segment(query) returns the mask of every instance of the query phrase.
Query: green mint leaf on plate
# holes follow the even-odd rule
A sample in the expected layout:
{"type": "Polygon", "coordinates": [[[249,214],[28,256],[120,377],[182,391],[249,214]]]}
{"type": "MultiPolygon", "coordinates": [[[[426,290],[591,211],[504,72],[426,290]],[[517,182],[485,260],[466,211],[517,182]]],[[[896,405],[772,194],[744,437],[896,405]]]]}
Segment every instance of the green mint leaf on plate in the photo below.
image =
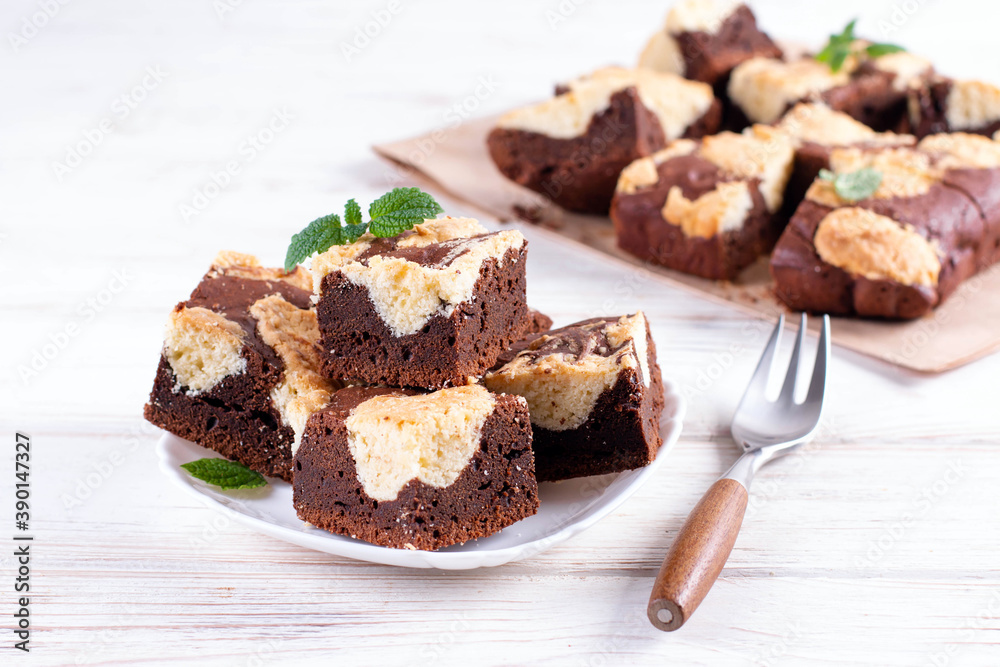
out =
{"type": "Polygon", "coordinates": [[[343,244],[345,235],[339,215],[331,214],[312,221],[304,230],[293,236],[287,251],[284,265],[285,271],[291,271],[295,266],[303,261],[315,252],[323,252],[333,245],[343,244]]]}
{"type": "Polygon", "coordinates": [[[392,237],[412,228],[426,219],[435,217],[443,211],[439,204],[428,194],[417,188],[396,188],[373,202],[369,208],[369,214],[371,218],[369,229],[375,237],[392,237]]]}
{"type": "Polygon", "coordinates": [[[289,271],[315,253],[325,252],[335,245],[345,245],[353,243],[368,231],[378,237],[392,237],[442,213],[443,209],[430,195],[415,188],[397,188],[376,200],[369,208],[370,222],[363,222],[361,208],[355,199],[349,199],[345,206],[344,222],[335,214],[324,216],[313,221],[302,231],[292,237],[285,259],[285,270],[289,271]]]}
{"type": "Polygon", "coordinates": [[[886,43],[873,43],[866,47],[865,51],[868,56],[874,58],[893,53],[902,52],[906,49],[897,45],[886,43]]]}
{"type": "MultiPolygon", "coordinates": [[[[836,192],[839,197],[847,201],[856,202],[870,197],[875,193],[882,181],[882,175],[878,170],[871,168],[863,168],[856,171],[837,174],[832,180],[836,192]]],[[[822,172],[820,177],[824,178],[822,172]]],[[[826,178],[823,180],[831,180],[826,178]]]]}
{"type": "Polygon", "coordinates": [[[821,169],[818,175],[821,180],[829,181],[833,182],[836,178],[836,174],[828,169],[821,169]]]}
{"type": "Polygon", "coordinates": [[[349,226],[362,224],[362,214],[360,206],[357,204],[356,200],[352,198],[345,204],[345,211],[344,222],[349,226]]]}
{"type": "Polygon", "coordinates": [[[257,488],[267,485],[267,481],[261,474],[246,467],[239,463],[225,459],[217,458],[204,458],[180,465],[192,476],[224,490],[257,488]]]}

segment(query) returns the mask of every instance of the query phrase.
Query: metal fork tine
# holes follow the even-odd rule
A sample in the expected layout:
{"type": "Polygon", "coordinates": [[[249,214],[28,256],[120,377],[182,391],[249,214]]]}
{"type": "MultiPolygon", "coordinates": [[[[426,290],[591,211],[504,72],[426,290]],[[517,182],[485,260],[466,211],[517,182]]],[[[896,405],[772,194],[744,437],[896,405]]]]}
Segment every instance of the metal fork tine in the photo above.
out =
{"type": "Polygon", "coordinates": [[[794,399],[795,386],[800,364],[801,351],[803,346],[807,327],[807,318],[805,312],[800,315],[800,323],[796,340],[782,387],[777,401],[780,403],[791,404],[794,399]]]}
{"type": "Polygon", "coordinates": [[[817,350],[816,358],[806,402],[822,402],[825,391],[828,359],[830,354],[830,320],[828,315],[824,315],[822,329],[817,350]]]}
{"type": "Polygon", "coordinates": [[[741,404],[752,396],[756,396],[762,401],[765,394],[772,365],[784,325],[784,315],[782,314],[779,319],[764,350],[749,384],[741,400],[741,404]]]}

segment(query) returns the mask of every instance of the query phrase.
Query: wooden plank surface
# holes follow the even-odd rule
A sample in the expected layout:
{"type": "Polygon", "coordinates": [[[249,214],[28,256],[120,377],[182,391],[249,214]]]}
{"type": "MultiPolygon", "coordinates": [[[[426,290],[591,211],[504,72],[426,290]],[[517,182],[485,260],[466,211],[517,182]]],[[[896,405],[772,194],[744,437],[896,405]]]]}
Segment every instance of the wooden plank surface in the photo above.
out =
{"type": "MultiPolygon", "coordinates": [[[[645,604],[659,563],[691,506],[736,456],[727,425],[770,326],[680,291],[628,266],[586,259],[530,228],[529,297],[562,324],[589,316],[645,310],[652,323],[665,374],[681,384],[690,403],[684,434],[663,469],[642,491],[590,531],[535,558],[486,571],[433,572],[396,569],[330,557],[258,535],[190,500],[158,473],[153,448],[158,433],[139,417],[155,368],[166,312],[191,289],[218,248],[235,248],[278,264],[290,234],[354,196],[366,202],[406,178],[372,156],[368,146],[545,96],[553,82],[609,62],[628,63],[665,13],[667,3],[531,3],[407,2],[349,62],[341,47],[390,3],[232,2],[89,2],[63,4],[23,45],[0,48],[0,210],[3,334],[0,507],[13,514],[13,432],[33,436],[32,653],[14,652],[12,634],[4,629],[0,663],[51,665],[487,664],[880,665],[1000,665],[1000,521],[996,355],[938,377],[923,377],[836,349],[826,423],[812,448],[765,469],[753,490],[746,524],[722,577],[691,622],[678,633],[660,634],[645,620],[645,604]],[[54,167],[96,131],[103,136],[68,174],[54,167]],[[240,168],[216,194],[212,179],[231,162],[240,168]],[[200,192],[204,209],[185,217],[200,192]]],[[[898,18],[906,3],[848,1],[811,6],[773,0],[754,3],[761,22],[779,36],[815,43],[857,14],[863,31],[931,55],[948,73],[991,77],[998,7],[982,2],[921,3],[898,18]],[[899,29],[881,36],[878,22],[896,18],[899,29]]],[[[14,560],[8,547],[0,549],[2,628],[12,626],[14,560]]],[[[19,35],[41,4],[17,0],[0,10],[6,31],[19,35]]]]}

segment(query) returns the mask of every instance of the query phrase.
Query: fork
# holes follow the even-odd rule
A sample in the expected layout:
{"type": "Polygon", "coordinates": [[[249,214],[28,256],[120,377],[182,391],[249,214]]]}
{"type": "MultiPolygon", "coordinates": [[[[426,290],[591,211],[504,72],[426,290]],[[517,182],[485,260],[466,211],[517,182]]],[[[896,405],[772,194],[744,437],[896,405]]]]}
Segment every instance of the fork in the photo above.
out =
{"type": "Polygon", "coordinates": [[[795,402],[796,387],[807,324],[806,314],[802,314],[796,342],[780,393],[775,400],[769,400],[765,394],[784,324],[784,315],[780,317],[733,418],[731,433],[744,452],[731,468],[714,483],[691,512],[667,554],[656,578],[647,609],[649,620],[658,629],[671,632],[681,627],[697,609],[718,577],[733,548],[748,504],[748,490],[757,471],[767,462],[794,451],[811,438],[821,418],[830,352],[830,323],[828,315],[824,317],[810,384],[803,402],[795,402]]]}

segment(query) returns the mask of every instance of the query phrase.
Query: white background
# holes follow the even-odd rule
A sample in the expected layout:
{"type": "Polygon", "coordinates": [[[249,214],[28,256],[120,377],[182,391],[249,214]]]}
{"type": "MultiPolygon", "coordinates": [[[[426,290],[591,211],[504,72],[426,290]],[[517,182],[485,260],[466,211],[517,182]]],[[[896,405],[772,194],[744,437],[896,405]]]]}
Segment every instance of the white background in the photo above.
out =
{"type": "MultiPolygon", "coordinates": [[[[1000,508],[996,355],[940,377],[918,376],[836,349],[827,422],[814,450],[778,463],[759,476],[747,522],[722,578],[689,625],[675,634],[658,633],[644,618],[653,575],[688,510],[736,455],[727,423],[769,327],[611,263],[597,264],[525,229],[531,242],[528,300],[563,324],[600,312],[644,311],[651,317],[665,374],[685,387],[691,402],[683,438],[662,471],[643,491],[597,527],[542,556],[493,570],[455,573],[400,570],[337,559],[251,533],[183,496],[158,473],[152,448],[158,434],[140,418],[153,377],[166,313],[192,289],[217,250],[231,247],[279,264],[290,234],[354,196],[366,203],[393,185],[393,171],[371,155],[370,144],[423,133],[465,114],[482,115],[548,96],[554,83],[601,65],[632,62],[669,3],[403,1],[387,25],[349,60],[342,50],[387,2],[161,1],[4,0],[0,15],[0,261],[3,273],[0,541],[13,534],[13,432],[17,428],[33,435],[33,654],[13,652],[11,631],[0,631],[3,664],[355,664],[521,664],[543,660],[561,664],[796,665],[994,665],[1000,663],[1000,508]],[[292,117],[252,158],[245,142],[265,129],[276,112],[292,117]],[[211,178],[233,160],[240,169],[225,188],[213,189],[211,178]],[[209,190],[196,215],[181,212],[209,190]]],[[[772,2],[754,2],[760,23],[776,37],[816,44],[857,15],[861,34],[894,41],[931,57],[944,73],[999,80],[996,37],[1000,5],[984,2],[772,2]],[[902,24],[883,36],[878,21],[902,24]]],[[[0,615],[10,627],[14,602],[12,549],[0,546],[0,615]]],[[[473,212],[443,199],[452,215],[473,212]]]]}

